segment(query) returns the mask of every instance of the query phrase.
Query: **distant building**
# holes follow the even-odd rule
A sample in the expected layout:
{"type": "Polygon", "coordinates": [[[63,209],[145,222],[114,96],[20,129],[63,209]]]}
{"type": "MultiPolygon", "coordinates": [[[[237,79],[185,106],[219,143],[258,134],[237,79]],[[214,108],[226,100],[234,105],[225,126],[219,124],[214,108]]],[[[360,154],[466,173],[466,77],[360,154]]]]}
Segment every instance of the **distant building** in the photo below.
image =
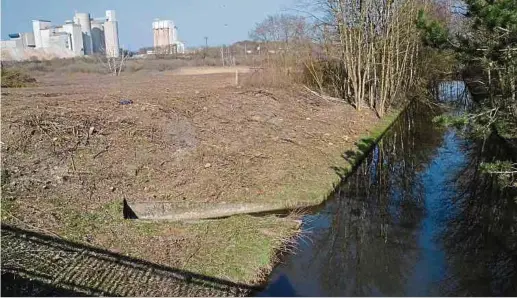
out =
{"type": "Polygon", "coordinates": [[[157,20],[152,23],[154,40],[154,52],[157,54],[162,54],[185,53],[185,47],[184,43],[180,42],[178,38],[177,28],[172,20],[157,20]]]}
{"type": "Polygon", "coordinates": [[[4,41],[1,42],[1,47],[4,48],[30,48],[28,47],[34,48],[35,46],[35,42],[34,35],[31,31],[27,33],[17,33],[9,34],[10,40],[4,41]]]}
{"type": "Polygon", "coordinates": [[[107,9],[105,18],[92,19],[89,13],[75,13],[73,20],[65,21],[65,25],[53,26],[49,20],[32,20],[33,32],[25,33],[15,33],[9,35],[10,39],[1,43],[2,48],[14,48],[22,50],[27,48],[44,49],[67,50],[71,51],[75,57],[76,56],[99,54],[104,54],[109,57],[118,57],[120,54],[118,32],[118,23],[115,16],[115,11],[107,9]]]}

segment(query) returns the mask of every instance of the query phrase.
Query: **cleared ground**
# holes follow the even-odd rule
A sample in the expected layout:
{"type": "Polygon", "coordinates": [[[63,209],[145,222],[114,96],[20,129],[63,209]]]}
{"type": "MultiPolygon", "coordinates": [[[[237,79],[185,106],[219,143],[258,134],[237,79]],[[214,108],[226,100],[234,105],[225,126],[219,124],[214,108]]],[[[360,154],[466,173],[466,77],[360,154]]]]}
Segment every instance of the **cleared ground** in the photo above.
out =
{"type": "Polygon", "coordinates": [[[132,202],[168,202],[182,206],[204,207],[230,203],[257,203],[274,206],[298,206],[321,202],[348,165],[342,153],[355,147],[354,142],[369,134],[369,129],[385,125],[368,109],[358,112],[346,104],[325,100],[305,92],[289,88],[261,89],[234,86],[234,73],[202,75],[179,74],[171,72],[139,73],[119,77],[91,74],[62,74],[48,73],[37,77],[39,86],[30,88],[2,89],[2,220],[20,227],[84,243],[159,264],[234,281],[249,283],[259,281],[271,264],[275,249],[281,247],[299,224],[290,218],[240,216],[214,221],[191,223],[149,222],[131,221],[122,219],[122,199],[132,202]],[[130,99],[133,104],[121,105],[120,100],[130,99]]]}

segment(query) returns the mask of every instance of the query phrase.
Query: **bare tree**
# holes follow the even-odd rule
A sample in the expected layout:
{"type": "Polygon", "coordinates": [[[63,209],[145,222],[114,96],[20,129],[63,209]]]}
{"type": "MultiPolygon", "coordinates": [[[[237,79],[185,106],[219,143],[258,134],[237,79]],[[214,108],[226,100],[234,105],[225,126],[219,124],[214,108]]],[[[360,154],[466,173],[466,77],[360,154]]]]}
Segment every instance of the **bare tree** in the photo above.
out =
{"type": "Polygon", "coordinates": [[[262,42],[267,44],[270,43],[275,43],[280,45],[284,50],[288,50],[291,43],[298,43],[307,39],[309,27],[304,17],[286,14],[269,15],[265,20],[257,24],[253,30],[249,34],[253,40],[262,42]]]}
{"type": "MultiPolygon", "coordinates": [[[[422,0],[409,1],[401,0],[384,1],[380,0],[319,0],[308,6],[312,10],[308,14],[312,16],[321,32],[322,39],[320,44],[324,50],[324,58],[319,61],[327,67],[319,68],[325,72],[323,81],[330,81],[332,95],[342,97],[349,101],[356,109],[360,109],[365,104],[376,110],[379,116],[383,115],[390,106],[393,101],[401,97],[402,93],[412,87],[415,83],[415,75],[416,61],[418,60],[420,39],[415,23],[418,11],[429,9],[428,1],[422,0]]],[[[310,74],[317,77],[317,81],[321,82],[321,74],[315,74],[313,69],[310,74]]],[[[317,84],[320,89],[322,84],[317,84]]]]}
{"type": "Polygon", "coordinates": [[[126,61],[129,56],[129,51],[119,50],[119,53],[112,53],[106,52],[106,56],[98,56],[99,61],[108,72],[109,73],[115,76],[119,76],[123,69],[126,61]]]}

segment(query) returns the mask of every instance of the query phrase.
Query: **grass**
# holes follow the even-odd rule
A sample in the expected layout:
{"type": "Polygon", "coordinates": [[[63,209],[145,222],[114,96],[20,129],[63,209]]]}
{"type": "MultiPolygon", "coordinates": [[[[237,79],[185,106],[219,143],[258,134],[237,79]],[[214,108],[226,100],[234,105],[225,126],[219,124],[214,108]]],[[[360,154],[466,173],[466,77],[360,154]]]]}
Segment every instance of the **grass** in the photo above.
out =
{"type": "MultiPolygon", "coordinates": [[[[124,164],[116,171],[99,170],[95,173],[99,179],[95,180],[88,174],[78,174],[84,169],[100,169],[105,165],[93,157],[106,144],[104,135],[97,134],[89,139],[89,145],[79,145],[74,154],[74,170],[67,165],[63,166],[76,188],[67,187],[65,194],[63,184],[50,187],[34,200],[21,196],[15,201],[8,201],[2,198],[2,220],[4,215],[4,209],[25,208],[26,213],[18,216],[21,221],[53,231],[73,241],[87,242],[92,245],[164,265],[230,280],[249,283],[261,280],[275,262],[276,252],[290,242],[290,237],[296,235],[297,222],[272,216],[258,217],[243,215],[218,220],[193,223],[128,221],[122,218],[122,194],[108,190],[113,186],[126,182],[118,176],[110,177],[124,170],[124,164]],[[88,197],[89,188],[95,189],[96,195],[88,197]],[[57,219],[51,219],[55,210],[57,219]]],[[[326,157],[315,154],[306,167],[289,168],[286,180],[266,191],[265,200],[288,207],[302,207],[322,203],[341,181],[342,176],[314,159],[319,158],[329,158],[334,166],[342,168],[342,175],[348,174],[359,159],[349,160],[345,159],[339,146],[333,146],[325,152],[326,157]]],[[[39,160],[47,161],[73,147],[78,141],[85,140],[89,127],[93,124],[97,130],[108,132],[110,127],[96,117],[85,117],[73,113],[69,115],[32,117],[27,122],[27,134],[19,134],[22,140],[33,139],[42,154],[39,160]],[[76,132],[64,138],[58,134],[64,128],[76,132]],[[32,130],[37,132],[30,138],[32,130]],[[54,145],[58,150],[53,152],[54,145]]],[[[386,129],[395,117],[390,115],[385,117],[374,130],[363,137],[355,150],[364,155],[372,144],[386,129]]],[[[150,164],[147,159],[136,158],[126,165],[143,170],[135,177],[132,173],[127,180],[140,186],[146,185],[140,179],[146,179],[149,169],[142,169],[142,165],[150,164]]],[[[17,143],[13,142],[13,150],[9,154],[18,154],[22,148],[16,148],[17,143]]],[[[43,184],[48,174],[46,169],[40,176],[43,184]]],[[[29,153],[18,160],[31,160],[29,153]]],[[[37,192],[35,187],[31,185],[31,195],[37,192]]],[[[35,167],[31,162],[26,168],[31,170],[35,167]]],[[[144,138],[129,141],[136,144],[144,138]]],[[[38,180],[34,179],[35,186],[40,187],[38,180]]],[[[147,131],[145,126],[141,131],[147,131]]],[[[127,176],[122,172],[122,178],[127,176]]],[[[48,167],[54,169],[53,164],[48,167]]],[[[122,130],[115,133],[126,132],[122,130]]]]}
{"type": "Polygon", "coordinates": [[[289,74],[287,70],[280,67],[272,67],[270,68],[266,68],[252,72],[244,77],[241,83],[244,86],[251,87],[264,88],[282,88],[292,86],[294,81],[293,74],[289,74]]]}
{"type": "MultiPolygon", "coordinates": [[[[6,62],[10,67],[20,73],[42,72],[45,73],[49,72],[68,73],[91,73],[108,74],[107,67],[101,63],[99,59],[92,57],[81,57],[77,58],[55,59],[41,61],[6,62]]],[[[219,66],[223,63],[218,59],[212,58],[202,59],[198,58],[189,60],[183,59],[130,59],[126,60],[122,72],[132,73],[142,71],[150,72],[155,71],[161,72],[175,70],[182,67],[209,66],[219,66]]],[[[2,81],[4,80],[4,75],[2,71],[2,81]]],[[[6,86],[2,82],[2,88],[6,86]]]]}
{"type": "Polygon", "coordinates": [[[8,68],[2,67],[1,74],[1,88],[18,88],[27,87],[33,85],[36,81],[36,79],[17,69],[8,68]]]}
{"type": "Polygon", "coordinates": [[[296,229],[296,222],[288,219],[282,219],[271,216],[258,218],[247,215],[241,215],[215,221],[205,222],[191,226],[191,231],[208,239],[210,245],[204,245],[184,264],[184,268],[210,276],[217,276],[240,282],[257,282],[262,278],[261,273],[270,270],[274,262],[277,249],[281,248],[296,229]]]}
{"type": "MultiPolygon", "coordinates": [[[[61,237],[74,242],[88,242],[96,246],[101,245],[115,251],[132,257],[146,259],[152,262],[159,263],[183,270],[243,283],[258,283],[264,278],[264,272],[269,272],[274,263],[276,252],[280,249],[284,249],[290,238],[296,235],[298,222],[290,218],[279,218],[275,216],[256,217],[248,215],[236,216],[218,220],[211,220],[188,223],[182,222],[159,222],[126,220],[122,218],[122,203],[115,201],[90,211],[80,211],[68,206],[66,216],[62,219],[63,227],[58,233],[61,237]],[[152,253],[142,251],[142,246],[154,246],[154,249],[171,249],[171,258],[177,262],[171,266],[171,260],[153,259],[152,253]],[[179,247],[161,247],[162,239],[171,237],[182,243],[179,247]],[[104,241],[106,235],[113,235],[104,241]]],[[[7,219],[18,202],[2,198],[2,220],[7,219]]],[[[62,204],[55,200],[56,208],[62,204]]]]}
{"type": "Polygon", "coordinates": [[[305,169],[296,174],[296,179],[290,183],[286,183],[280,191],[275,191],[267,201],[273,202],[272,206],[278,208],[277,205],[287,209],[302,208],[320,204],[327,199],[346,176],[350,174],[355,166],[360,163],[373,146],[381,139],[384,134],[391,126],[400,114],[402,110],[395,110],[388,114],[371,130],[357,141],[354,149],[345,152],[334,160],[334,164],[331,168],[334,172],[325,171],[319,168],[305,169]]]}
{"type": "MultiPolygon", "coordinates": [[[[293,237],[297,235],[298,222],[290,218],[280,218],[273,216],[256,217],[248,215],[243,215],[217,220],[192,223],[178,222],[152,222],[124,220],[122,216],[122,203],[117,200],[102,205],[92,210],[85,210],[66,205],[67,213],[62,220],[63,224],[59,234],[69,240],[77,242],[89,242],[93,245],[103,247],[130,256],[201,274],[244,283],[260,283],[270,271],[277,260],[276,255],[279,250],[293,250],[289,245],[294,245],[293,237]],[[167,250],[167,259],[157,258],[157,250],[167,250]]],[[[289,198],[286,204],[290,207],[298,207],[318,204],[324,201],[341,181],[341,176],[333,173],[305,169],[300,173],[304,179],[295,179],[299,183],[289,184],[282,191],[275,193],[276,199],[289,198]]],[[[393,113],[386,117],[368,134],[358,142],[357,151],[364,155],[372,144],[379,138],[394,120],[399,113],[393,113]]],[[[336,162],[343,167],[343,175],[350,173],[356,159],[352,162],[342,157],[336,157],[336,162]]],[[[16,207],[17,201],[9,201],[2,198],[2,217],[16,207]]],[[[55,208],[64,207],[58,198],[53,203],[55,208]]]]}
{"type": "MultiPolygon", "coordinates": [[[[236,282],[249,283],[258,283],[263,277],[263,272],[268,272],[274,263],[276,251],[283,248],[288,239],[296,234],[297,221],[289,219],[283,219],[272,216],[267,216],[259,218],[248,215],[236,216],[214,221],[202,221],[194,223],[132,221],[121,219],[119,212],[115,212],[120,204],[108,205],[95,211],[86,213],[70,212],[65,221],[66,228],[59,234],[72,241],[82,242],[115,232],[122,237],[127,237],[125,243],[117,246],[115,250],[132,257],[149,259],[149,255],[141,252],[139,246],[142,241],[153,244],[153,239],[161,238],[170,230],[176,231],[183,235],[189,235],[186,239],[188,243],[181,251],[177,251],[174,258],[178,260],[176,268],[210,276],[222,278],[236,282]]],[[[163,260],[164,264],[170,260],[163,260]]]]}
{"type": "Polygon", "coordinates": [[[2,221],[7,220],[11,217],[12,214],[16,212],[15,207],[16,207],[14,199],[2,197],[2,200],[0,205],[1,209],[1,219],[2,221]]]}

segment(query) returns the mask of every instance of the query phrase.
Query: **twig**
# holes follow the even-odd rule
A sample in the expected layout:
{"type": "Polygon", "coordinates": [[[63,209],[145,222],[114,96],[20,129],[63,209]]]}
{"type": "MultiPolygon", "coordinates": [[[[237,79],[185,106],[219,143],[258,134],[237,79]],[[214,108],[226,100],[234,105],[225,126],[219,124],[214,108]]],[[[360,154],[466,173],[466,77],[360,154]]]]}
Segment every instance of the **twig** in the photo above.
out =
{"type": "Polygon", "coordinates": [[[76,171],[75,162],[74,163],[73,153],[71,156],[72,166],[74,173],[76,171]]]}
{"type": "Polygon", "coordinates": [[[317,92],[312,90],[306,86],[304,84],[304,88],[308,90],[311,93],[316,96],[329,101],[344,102],[344,100],[342,99],[329,96],[320,94],[317,92]]]}
{"type": "Polygon", "coordinates": [[[486,173],[493,174],[517,174],[517,170],[514,170],[510,171],[489,171],[486,173]]]}
{"type": "Polygon", "coordinates": [[[107,152],[109,147],[106,147],[106,148],[102,150],[93,156],[93,160],[94,159],[100,155],[106,152],[107,152]]]}

